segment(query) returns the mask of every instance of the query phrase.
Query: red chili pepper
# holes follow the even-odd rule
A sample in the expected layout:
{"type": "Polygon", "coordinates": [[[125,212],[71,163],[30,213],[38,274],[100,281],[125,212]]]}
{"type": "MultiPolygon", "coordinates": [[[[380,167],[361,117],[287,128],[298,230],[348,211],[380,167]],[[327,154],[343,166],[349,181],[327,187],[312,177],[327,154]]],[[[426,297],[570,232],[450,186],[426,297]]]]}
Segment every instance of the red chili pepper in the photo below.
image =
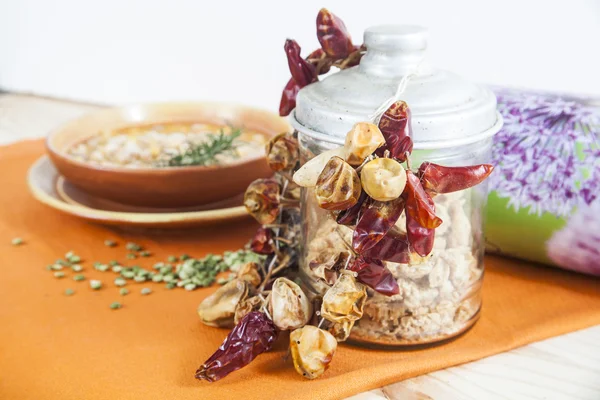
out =
{"type": "Polygon", "coordinates": [[[260,227],[255,234],[251,242],[250,246],[253,252],[264,255],[268,255],[274,253],[273,240],[274,235],[272,230],[264,227],[260,227]]]}
{"type": "Polygon", "coordinates": [[[368,258],[361,255],[354,260],[354,262],[349,265],[348,269],[357,273],[357,280],[362,283],[370,287],[377,292],[389,296],[391,296],[399,293],[399,287],[397,282],[391,273],[385,266],[381,260],[368,258]]]}
{"type": "Polygon", "coordinates": [[[407,171],[407,182],[405,191],[407,199],[406,200],[406,210],[423,228],[433,229],[437,228],[443,221],[435,215],[435,206],[429,194],[425,192],[418,177],[411,171],[407,171]]]}
{"type": "Polygon", "coordinates": [[[352,247],[359,255],[375,246],[393,227],[404,210],[405,204],[403,197],[386,202],[374,201],[363,213],[358,222],[353,234],[352,247]]]}
{"type": "Polygon", "coordinates": [[[355,225],[360,217],[366,201],[368,197],[367,193],[363,190],[356,204],[348,209],[340,211],[335,221],[339,224],[348,226],[351,225],[355,225]]]}
{"type": "Polygon", "coordinates": [[[323,7],[319,12],[316,20],[317,36],[322,48],[327,55],[337,60],[345,58],[351,53],[354,47],[350,36],[342,20],[338,17],[323,7]]]}
{"type": "Polygon", "coordinates": [[[280,103],[279,110],[279,116],[286,116],[290,114],[292,110],[296,107],[296,98],[299,91],[300,87],[292,77],[286,85],[283,91],[280,103]]]}
{"type": "Polygon", "coordinates": [[[363,253],[364,257],[405,264],[409,263],[410,257],[410,253],[409,240],[406,234],[395,231],[392,229],[373,247],[363,253]]]}
{"type": "Polygon", "coordinates": [[[278,333],[274,324],[263,313],[254,311],[246,314],[228,335],[216,352],[203,364],[199,368],[196,372],[195,377],[210,382],[214,382],[223,378],[229,374],[247,365],[263,352],[270,350],[277,337],[278,333]]]}
{"type": "Polygon", "coordinates": [[[289,67],[292,77],[298,84],[300,88],[307,86],[309,84],[314,82],[318,79],[315,67],[302,58],[300,54],[301,53],[301,49],[297,42],[287,38],[284,47],[287,57],[289,67]]]}
{"type": "Polygon", "coordinates": [[[431,193],[437,194],[442,193],[449,193],[466,189],[474,186],[480,183],[488,177],[492,172],[494,168],[491,164],[484,164],[460,167],[449,167],[443,166],[429,162],[423,162],[419,169],[419,175],[422,184],[425,190],[431,193]]]}
{"type": "Polygon", "coordinates": [[[406,159],[406,152],[412,152],[413,144],[410,138],[411,132],[411,112],[405,101],[397,101],[388,108],[382,116],[379,123],[379,127],[386,141],[386,145],[392,157],[397,159],[402,162],[406,159]]]}
{"type": "Polygon", "coordinates": [[[418,254],[423,257],[424,257],[431,253],[434,243],[435,230],[422,227],[408,212],[406,215],[406,222],[407,236],[410,247],[418,254]]]}

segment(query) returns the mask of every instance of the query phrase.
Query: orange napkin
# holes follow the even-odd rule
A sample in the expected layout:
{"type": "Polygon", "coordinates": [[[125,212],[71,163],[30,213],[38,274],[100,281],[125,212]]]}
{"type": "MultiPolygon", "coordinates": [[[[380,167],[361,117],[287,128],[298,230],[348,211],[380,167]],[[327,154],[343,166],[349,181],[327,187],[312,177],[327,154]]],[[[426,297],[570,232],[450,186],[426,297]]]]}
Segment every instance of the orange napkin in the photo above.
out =
{"type": "Polygon", "coordinates": [[[286,338],[281,338],[273,352],[262,355],[249,366],[216,383],[199,382],[193,378],[195,370],[220,344],[228,331],[202,326],[196,314],[196,307],[213,289],[188,292],[180,289],[168,290],[160,283],[127,284],[132,293],[122,298],[112,282],[116,274],[96,271],[90,266],[93,261],[125,260],[124,242],[131,240],[142,244],[155,255],[151,258],[134,260],[136,264],[148,266],[173,254],[188,253],[195,256],[238,249],[246,242],[256,226],[249,222],[203,229],[185,233],[132,234],[86,223],[38,204],[28,193],[25,182],[26,169],[43,151],[41,141],[21,143],[0,149],[0,297],[0,399],[195,399],[337,399],[407,378],[502,352],[528,343],[600,323],[600,280],[581,275],[502,258],[487,257],[482,316],[474,328],[459,338],[438,346],[382,351],[343,345],[339,347],[329,370],[319,379],[307,382],[295,372],[290,360],[284,361],[286,338]],[[83,272],[87,278],[101,279],[105,286],[99,291],[91,291],[88,281],[74,282],[70,273],[63,279],[54,278],[44,267],[72,249],[85,259],[83,272]],[[103,246],[104,239],[119,239],[120,246],[113,248],[103,246]],[[9,242],[17,235],[27,243],[14,248],[9,242]],[[118,310],[108,309],[112,301],[121,301],[125,306],[118,310]],[[153,288],[153,294],[141,296],[138,291],[145,286],[153,288]],[[66,287],[77,292],[70,297],[64,294],[66,287]]]}

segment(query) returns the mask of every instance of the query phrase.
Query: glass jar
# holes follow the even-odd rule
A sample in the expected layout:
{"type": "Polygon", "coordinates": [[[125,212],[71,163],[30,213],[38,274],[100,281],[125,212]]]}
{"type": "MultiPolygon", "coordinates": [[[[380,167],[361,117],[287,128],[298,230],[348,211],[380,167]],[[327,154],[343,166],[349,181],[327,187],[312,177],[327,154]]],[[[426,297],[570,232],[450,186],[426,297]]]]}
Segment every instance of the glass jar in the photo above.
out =
{"type": "MultiPolygon", "coordinates": [[[[291,120],[298,133],[303,161],[343,144],[345,135],[354,123],[371,119],[374,111],[392,95],[404,77],[410,74],[411,78],[399,98],[406,101],[412,110],[412,137],[415,144],[410,166],[415,171],[424,160],[447,166],[464,166],[491,162],[492,137],[501,127],[501,118],[495,109],[495,98],[488,90],[466,82],[452,74],[423,66],[422,60],[426,46],[426,33],[422,28],[385,26],[369,29],[365,34],[366,54],[358,67],[340,72],[301,90],[291,120]]],[[[475,323],[480,313],[484,247],[483,227],[488,186],[485,182],[470,189],[434,197],[436,213],[444,222],[436,229],[433,252],[427,257],[413,256],[408,264],[384,262],[399,285],[399,294],[386,296],[369,289],[363,317],[356,322],[350,336],[350,341],[368,344],[397,346],[430,343],[446,339],[462,333],[475,323]]],[[[332,284],[322,279],[323,273],[318,268],[325,255],[349,252],[353,228],[337,224],[333,214],[318,207],[313,189],[305,189],[302,195],[302,244],[300,264],[300,275],[307,289],[315,296],[321,296],[332,284]]],[[[403,213],[395,227],[404,231],[405,218],[403,213]]]]}

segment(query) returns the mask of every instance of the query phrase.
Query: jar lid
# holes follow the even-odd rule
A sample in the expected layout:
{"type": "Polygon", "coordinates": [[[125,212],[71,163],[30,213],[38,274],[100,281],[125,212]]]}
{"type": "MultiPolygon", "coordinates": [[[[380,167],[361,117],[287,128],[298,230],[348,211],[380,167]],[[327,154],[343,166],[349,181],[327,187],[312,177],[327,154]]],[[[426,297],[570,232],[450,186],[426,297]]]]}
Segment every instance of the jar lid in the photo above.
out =
{"type": "Polygon", "coordinates": [[[309,136],[328,142],[342,144],[347,133],[355,123],[369,120],[382,105],[396,94],[400,84],[405,85],[397,100],[405,100],[411,109],[414,147],[418,149],[449,147],[475,142],[491,136],[500,131],[502,119],[496,108],[496,98],[489,89],[467,81],[453,73],[432,68],[424,60],[427,47],[427,31],[424,27],[401,25],[383,25],[368,28],[364,34],[364,41],[367,51],[359,65],[330,75],[321,81],[309,85],[298,92],[296,108],[291,116],[291,122],[295,129],[309,136]]]}

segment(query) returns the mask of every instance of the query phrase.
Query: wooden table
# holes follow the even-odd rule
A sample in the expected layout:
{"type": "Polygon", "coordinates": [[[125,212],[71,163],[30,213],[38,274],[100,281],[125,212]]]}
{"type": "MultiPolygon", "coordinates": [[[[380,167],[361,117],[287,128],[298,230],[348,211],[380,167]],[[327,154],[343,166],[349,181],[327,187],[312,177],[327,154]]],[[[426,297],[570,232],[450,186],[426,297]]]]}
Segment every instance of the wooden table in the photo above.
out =
{"type": "MultiPolygon", "coordinates": [[[[600,399],[600,325],[594,327],[539,342],[477,361],[400,382],[354,396],[350,400],[413,399],[541,399],[600,399]]],[[[16,94],[0,94],[0,145],[19,140],[43,137],[57,125],[97,108],[96,106],[16,94]]]]}

